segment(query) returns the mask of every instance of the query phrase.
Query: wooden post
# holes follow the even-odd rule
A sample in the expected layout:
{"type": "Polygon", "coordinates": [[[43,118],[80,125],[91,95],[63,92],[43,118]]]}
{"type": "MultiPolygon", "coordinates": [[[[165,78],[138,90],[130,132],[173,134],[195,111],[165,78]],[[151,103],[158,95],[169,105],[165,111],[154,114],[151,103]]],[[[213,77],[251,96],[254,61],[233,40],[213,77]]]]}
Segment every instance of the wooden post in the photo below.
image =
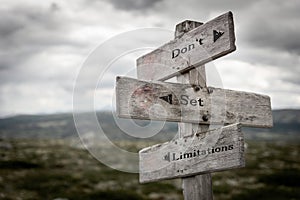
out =
{"type": "Polygon", "coordinates": [[[179,122],[178,127],[179,138],[163,144],[159,144],[140,150],[140,182],[143,183],[182,177],[183,196],[185,200],[213,200],[211,172],[241,167],[245,166],[244,155],[244,141],[240,126],[266,127],[272,127],[272,120],[270,98],[265,95],[212,88],[207,88],[205,68],[204,64],[236,50],[232,12],[228,12],[204,24],[193,21],[184,21],[176,26],[175,39],[155,50],[137,59],[137,71],[139,80],[123,77],[117,77],[116,95],[118,116],[128,118],[162,120],[179,122]],[[190,105],[195,106],[192,110],[183,101],[178,100],[177,96],[191,98],[190,105]],[[233,124],[221,128],[209,131],[209,124],[221,124],[233,124]],[[177,84],[161,82],[177,75],[177,84]],[[216,100],[217,109],[212,110],[209,103],[211,98],[216,100]],[[214,154],[221,151],[220,145],[226,144],[231,152],[226,152],[227,148],[222,149],[222,154],[214,154]],[[155,108],[156,103],[169,111],[161,115],[161,108],[155,108]],[[201,153],[205,157],[200,157],[200,150],[207,146],[207,152],[201,153]],[[202,104],[201,98],[208,100],[206,104],[202,104]],[[214,145],[209,141],[213,138],[217,141],[214,145]],[[200,94],[199,104],[196,108],[197,99],[200,94]],[[225,102],[226,110],[221,109],[225,102]],[[225,97],[220,96],[222,90],[225,97]],[[207,141],[201,139],[211,137],[207,141]],[[210,151],[215,146],[215,150],[210,151]]]}
{"type": "MultiPolygon", "coordinates": [[[[183,194],[185,200],[213,200],[211,174],[206,174],[183,178],[182,181],[183,194]]],[[[186,73],[181,75],[177,75],[177,83],[188,83],[193,85],[197,85],[201,87],[206,87],[206,79],[205,66],[203,66],[196,68],[198,69],[193,69],[186,73]]],[[[178,123],[179,137],[183,137],[191,133],[204,132],[209,129],[209,125],[203,125],[188,123],[178,123]]],[[[203,24],[202,23],[193,21],[188,21],[188,20],[176,25],[175,38],[179,38],[185,33],[203,24]]]]}

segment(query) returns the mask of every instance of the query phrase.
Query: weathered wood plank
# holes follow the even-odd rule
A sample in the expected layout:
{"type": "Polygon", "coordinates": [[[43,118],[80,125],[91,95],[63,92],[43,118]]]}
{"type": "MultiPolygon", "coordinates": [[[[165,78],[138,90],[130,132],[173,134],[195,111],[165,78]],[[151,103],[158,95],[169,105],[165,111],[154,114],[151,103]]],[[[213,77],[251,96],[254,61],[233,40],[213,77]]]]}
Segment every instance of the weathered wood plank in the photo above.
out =
{"type": "Polygon", "coordinates": [[[116,91],[117,111],[119,117],[127,118],[146,119],[196,123],[207,124],[225,124],[240,123],[245,126],[256,127],[272,127],[273,123],[271,109],[270,100],[269,96],[252,93],[235,91],[209,87],[210,88],[201,88],[196,85],[173,83],[168,83],[156,81],[150,82],[124,77],[117,77],[116,91]]]}
{"type": "Polygon", "coordinates": [[[137,71],[139,79],[150,80],[165,80],[190,69],[196,67],[234,51],[236,49],[235,44],[234,26],[232,13],[228,12],[186,33],[182,36],[173,40],[153,51],[137,59],[137,71]]]}
{"type": "Polygon", "coordinates": [[[243,167],[245,163],[244,156],[244,140],[240,124],[234,124],[199,134],[194,134],[168,142],[143,149],[139,152],[140,162],[140,181],[141,183],[174,178],[181,177],[185,177],[193,175],[226,170],[234,168],[243,167]]]}

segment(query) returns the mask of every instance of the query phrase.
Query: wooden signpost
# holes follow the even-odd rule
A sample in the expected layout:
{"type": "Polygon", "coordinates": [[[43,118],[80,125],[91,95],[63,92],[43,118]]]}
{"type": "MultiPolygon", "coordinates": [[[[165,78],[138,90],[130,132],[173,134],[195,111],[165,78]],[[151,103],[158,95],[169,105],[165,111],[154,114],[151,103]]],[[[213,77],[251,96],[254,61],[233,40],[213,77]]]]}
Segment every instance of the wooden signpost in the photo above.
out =
{"type": "Polygon", "coordinates": [[[212,191],[211,172],[226,170],[245,166],[244,149],[244,138],[240,126],[261,127],[272,127],[272,117],[270,100],[268,96],[251,93],[228,90],[217,88],[207,87],[206,82],[205,68],[203,64],[236,50],[232,12],[228,12],[204,24],[192,21],[184,21],[176,26],[175,39],[148,54],[137,59],[138,80],[133,78],[117,77],[116,92],[117,112],[120,117],[129,118],[174,121],[178,122],[178,138],[168,142],[143,149],[139,152],[140,162],[140,183],[176,178],[182,178],[184,200],[212,199],[212,191]],[[177,75],[177,83],[160,82],[177,75]],[[209,130],[211,124],[218,124],[222,127],[209,130]]]}
{"type": "Polygon", "coordinates": [[[120,117],[127,118],[162,120],[181,122],[199,123],[206,124],[230,124],[238,122],[245,126],[260,127],[272,127],[272,115],[270,103],[270,99],[268,96],[245,92],[241,92],[210,87],[208,88],[202,88],[188,84],[171,83],[152,81],[153,82],[139,80],[125,77],[117,77],[116,89],[117,97],[117,112],[120,117]]]}
{"type": "Polygon", "coordinates": [[[140,171],[142,172],[140,175],[140,183],[148,182],[166,179],[191,176],[192,175],[199,174],[199,169],[201,169],[201,173],[205,173],[226,170],[244,166],[244,142],[240,124],[234,124],[199,134],[192,134],[188,136],[173,140],[169,142],[144,149],[140,151],[140,171]]]}
{"type": "MultiPolygon", "coordinates": [[[[202,25],[197,27],[182,35],[182,31],[177,38],[162,46],[152,52],[141,57],[137,61],[137,71],[139,79],[150,80],[165,80],[179,74],[206,63],[210,61],[225,55],[235,50],[235,41],[233,19],[232,13],[228,12],[202,25]]],[[[198,23],[199,26],[202,23],[198,23]]]]}

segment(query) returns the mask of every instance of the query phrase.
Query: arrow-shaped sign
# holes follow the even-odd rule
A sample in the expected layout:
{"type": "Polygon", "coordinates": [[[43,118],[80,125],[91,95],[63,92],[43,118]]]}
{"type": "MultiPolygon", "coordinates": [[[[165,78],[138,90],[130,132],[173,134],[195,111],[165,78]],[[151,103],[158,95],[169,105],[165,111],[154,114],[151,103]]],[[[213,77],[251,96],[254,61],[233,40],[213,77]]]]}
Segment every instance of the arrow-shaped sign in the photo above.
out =
{"type": "Polygon", "coordinates": [[[186,122],[208,124],[225,124],[240,123],[245,126],[262,127],[272,127],[272,115],[270,103],[270,97],[253,93],[235,91],[216,88],[204,88],[200,89],[188,84],[170,83],[156,81],[150,82],[124,77],[117,77],[116,92],[117,112],[120,117],[128,118],[162,120],[181,122],[186,122]],[[165,112],[161,112],[163,108],[165,112]],[[161,106],[158,109],[157,105],[161,106]]]}
{"type": "Polygon", "coordinates": [[[148,80],[165,80],[190,69],[201,65],[232,52],[236,49],[235,44],[234,26],[232,13],[228,12],[186,33],[180,38],[175,39],[153,51],[137,59],[137,71],[139,79],[148,80]]]}
{"type": "Polygon", "coordinates": [[[140,162],[140,181],[141,183],[174,178],[192,176],[200,173],[204,173],[227,170],[229,169],[242,167],[245,165],[244,152],[244,138],[239,123],[231,125],[207,132],[199,134],[191,135],[187,137],[176,139],[166,143],[143,149],[139,152],[140,162]]]}

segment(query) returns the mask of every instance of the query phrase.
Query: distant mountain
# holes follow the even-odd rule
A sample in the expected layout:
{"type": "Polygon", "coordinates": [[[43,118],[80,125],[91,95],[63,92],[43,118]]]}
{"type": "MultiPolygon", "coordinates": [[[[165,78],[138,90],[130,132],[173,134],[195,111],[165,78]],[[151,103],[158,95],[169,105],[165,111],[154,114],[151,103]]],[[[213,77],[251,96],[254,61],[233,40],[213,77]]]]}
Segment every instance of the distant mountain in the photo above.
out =
{"type": "MultiPolygon", "coordinates": [[[[54,114],[52,115],[23,115],[2,119],[0,119],[0,138],[69,138],[78,137],[76,128],[72,114],[54,114]]],[[[243,129],[246,134],[246,138],[251,139],[281,139],[288,138],[292,140],[300,138],[300,110],[284,109],[286,110],[274,110],[273,113],[274,127],[270,129],[244,128],[243,129]]],[[[140,128],[149,125],[149,121],[138,120],[134,120],[134,123],[130,122],[132,120],[115,118],[111,112],[97,112],[96,114],[98,122],[106,136],[107,137],[112,140],[122,140],[124,139],[133,140],[137,138],[128,133],[143,134],[140,128]]],[[[152,130],[156,131],[160,129],[159,133],[152,137],[151,140],[168,140],[174,137],[177,131],[177,123],[165,123],[164,125],[160,122],[154,122],[151,124],[150,135],[152,130]]],[[[99,131],[99,127],[94,122],[94,114],[90,113],[80,113],[77,127],[83,135],[80,136],[87,136],[97,134],[99,131]]]]}
{"type": "Polygon", "coordinates": [[[23,115],[2,119],[0,119],[0,137],[9,138],[64,138],[72,136],[77,132],[75,128],[72,114],[55,114],[53,115],[23,115]]]}
{"type": "Polygon", "coordinates": [[[287,140],[300,140],[300,110],[298,109],[284,109],[280,110],[274,110],[273,113],[273,127],[269,129],[255,128],[243,128],[243,129],[246,134],[246,138],[255,139],[265,139],[272,140],[270,139],[287,140]]]}
{"type": "MultiPolygon", "coordinates": [[[[133,120],[135,122],[129,122],[132,120],[115,118],[111,112],[96,112],[96,119],[94,113],[85,113],[77,114],[77,122],[76,127],[72,114],[35,115],[23,115],[2,119],[0,119],[0,138],[40,138],[38,139],[47,138],[53,138],[57,139],[78,137],[77,128],[80,132],[82,137],[89,137],[99,133],[100,132],[99,125],[105,134],[105,136],[112,140],[124,140],[122,139],[133,140],[137,138],[129,134],[134,133],[135,135],[142,134],[138,132],[142,127],[149,125],[149,122],[144,120],[133,120]]],[[[166,138],[173,138],[177,131],[177,127],[175,123],[152,122],[151,128],[160,130],[158,134],[151,138],[153,140],[163,140],[166,138]]]]}

